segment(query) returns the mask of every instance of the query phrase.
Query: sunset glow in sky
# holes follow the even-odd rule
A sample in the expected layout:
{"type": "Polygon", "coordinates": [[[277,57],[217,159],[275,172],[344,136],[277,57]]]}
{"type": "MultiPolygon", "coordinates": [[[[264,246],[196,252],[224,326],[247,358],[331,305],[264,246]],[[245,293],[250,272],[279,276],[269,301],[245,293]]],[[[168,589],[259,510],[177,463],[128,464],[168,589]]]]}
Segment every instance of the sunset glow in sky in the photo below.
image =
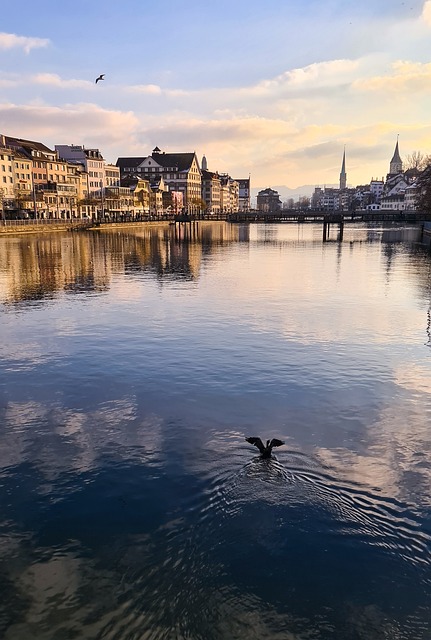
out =
{"type": "Polygon", "coordinates": [[[2,5],[0,29],[0,133],[40,141],[53,148],[55,144],[75,144],[99,148],[107,161],[115,163],[118,156],[147,156],[156,145],[166,152],[196,151],[199,161],[205,153],[210,170],[230,173],[234,178],[251,176],[253,187],[338,184],[343,151],[346,147],[348,185],[353,186],[387,174],[398,134],[402,158],[416,150],[431,154],[431,0],[321,1],[297,0],[241,0],[204,3],[192,0],[186,3],[172,2],[76,0],[72,3],[24,1],[2,5]],[[94,79],[103,72],[106,79],[96,85],[94,79]]]}

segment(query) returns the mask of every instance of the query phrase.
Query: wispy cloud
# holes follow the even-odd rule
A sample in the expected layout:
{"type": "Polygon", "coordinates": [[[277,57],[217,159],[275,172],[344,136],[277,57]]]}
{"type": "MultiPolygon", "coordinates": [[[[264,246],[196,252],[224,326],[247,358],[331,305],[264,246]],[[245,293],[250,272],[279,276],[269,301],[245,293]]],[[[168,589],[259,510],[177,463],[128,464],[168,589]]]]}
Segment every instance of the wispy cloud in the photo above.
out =
{"type": "Polygon", "coordinates": [[[158,85],[154,84],[143,84],[139,85],[133,85],[126,87],[126,91],[131,93],[142,94],[150,96],[182,97],[190,96],[194,94],[194,92],[184,90],[180,89],[165,89],[158,85]]]}
{"type": "Polygon", "coordinates": [[[66,80],[60,77],[59,75],[50,73],[40,73],[31,77],[31,81],[36,84],[41,85],[51,86],[61,88],[88,88],[94,86],[94,82],[92,82],[85,80],[70,79],[66,80]]]}
{"type": "Polygon", "coordinates": [[[142,85],[133,85],[127,88],[129,92],[151,95],[162,95],[162,89],[160,86],[153,84],[148,84],[142,85]]]}
{"type": "Polygon", "coordinates": [[[328,86],[332,86],[347,82],[352,80],[355,72],[359,69],[361,63],[357,60],[340,59],[319,62],[311,64],[301,68],[296,68],[285,72],[272,79],[261,82],[255,88],[250,90],[258,93],[261,91],[267,93],[272,92],[276,89],[281,88],[293,90],[309,89],[310,87],[314,89],[328,86]]]}
{"type": "Polygon", "coordinates": [[[33,49],[46,47],[50,44],[50,40],[48,39],[33,37],[21,36],[4,32],[0,32],[0,50],[7,50],[17,48],[22,49],[27,55],[33,49]]]}

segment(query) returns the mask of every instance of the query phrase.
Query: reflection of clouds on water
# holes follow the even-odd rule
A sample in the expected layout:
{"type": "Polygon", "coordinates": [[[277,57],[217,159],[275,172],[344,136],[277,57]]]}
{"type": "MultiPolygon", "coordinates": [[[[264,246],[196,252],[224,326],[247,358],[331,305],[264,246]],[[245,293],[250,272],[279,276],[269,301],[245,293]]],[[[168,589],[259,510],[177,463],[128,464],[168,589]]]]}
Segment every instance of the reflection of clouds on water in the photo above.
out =
{"type": "Polygon", "coordinates": [[[0,352],[3,362],[2,368],[7,372],[22,372],[29,371],[41,365],[49,363],[58,354],[54,353],[48,353],[43,350],[43,346],[38,342],[30,342],[24,340],[17,342],[15,341],[9,346],[6,340],[0,347],[0,352]]]}
{"type": "Polygon", "coordinates": [[[397,368],[394,373],[395,377],[395,381],[398,385],[415,393],[416,394],[426,393],[427,394],[431,394],[431,366],[419,365],[411,363],[403,363],[402,367],[397,368]]]}
{"type": "Polygon", "coordinates": [[[8,403],[4,411],[3,429],[0,433],[0,468],[5,469],[29,460],[38,468],[45,478],[53,480],[65,471],[86,472],[98,466],[100,456],[108,452],[129,460],[137,459],[143,462],[160,451],[162,447],[162,434],[163,420],[156,415],[149,415],[143,418],[138,415],[136,399],[130,396],[116,400],[111,400],[86,413],[57,405],[51,406],[33,402],[23,403],[8,403]]]}
{"type": "Polygon", "coordinates": [[[53,326],[57,335],[60,336],[74,336],[78,334],[80,330],[80,324],[77,319],[70,317],[64,318],[64,317],[53,322],[53,326]]]}
{"type": "Polygon", "coordinates": [[[32,431],[36,426],[45,416],[45,408],[40,404],[35,402],[17,403],[9,402],[4,410],[3,426],[0,430],[0,468],[4,469],[19,464],[26,458],[29,438],[31,441],[32,431]]]}
{"type": "Polygon", "coordinates": [[[24,569],[12,567],[10,575],[26,608],[26,615],[10,625],[4,636],[4,640],[12,640],[30,638],[37,640],[56,639],[62,637],[78,637],[83,638],[98,637],[105,625],[111,622],[113,609],[118,608],[118,613],[122,610],[113,594],[117,585],[112,571],[98,569],[97,580],[92,579],[95,569],[92,562],[74,557],[71,553],[64,552],[45,560],[26,565],[24,569]]]}
{"type": "Polygon", "coordinates": [[[387,496],[426,506],[431,504],[431,446],[429,436],[429,421],[424,419],[424,415],[427,411],[426,405],[420,403],[394,400],[393,404],[380,412],[378,420],[369,426],[363,439],[364,453],[354,452],[347,448],[329,449],[319,449],[318,455],[326,464],[338,469],[338,473],[361,485],[377,489],[387,496]]]}

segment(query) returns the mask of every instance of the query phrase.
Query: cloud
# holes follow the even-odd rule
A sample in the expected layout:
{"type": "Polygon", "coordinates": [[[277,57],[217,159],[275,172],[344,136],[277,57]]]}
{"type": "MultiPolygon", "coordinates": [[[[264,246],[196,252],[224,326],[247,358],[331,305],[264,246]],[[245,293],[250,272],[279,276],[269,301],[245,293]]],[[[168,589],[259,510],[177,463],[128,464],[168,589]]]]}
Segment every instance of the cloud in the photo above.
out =
{"type": "Polygon", "coordinates": [[[55,107],[42,104],[20,105],[9,103],[0,103],[0,131],[16,135],[15,132],[19,132],[19,137],[39,140],[52,147],[56,144],[70,143],[73,139],[88,146],[98,146],[102,151],[114,143],[119,144],[122,140],[126,148],[134,142],[134,133],[139,125],[139,119],[130,111],[125,112],[106,109],[90,103],[80,103],[55,107]]]}
{"type": "Polygon", "coordinates": [[[33,37],[20,36],[3,32],[0,32],[0,50],[6,50],[16,48],[23,49],[27,55],[32,49],[47,47],[50,43],[49,39],[45,39],[33,37]]]}
{"type": "Polygon", "coordinates": [[[424,4],[421,17],[426,24],[431,27],[431,0],[427,0],[424,4]]]}
{"type": "Polygon", "coordinates": [[[352,80],[352,76],[360,68],[360,60],[339,59],[314,63],[301,68],[296,68],[285,72],[270,80],[265,80],[254,87],[250,92],[263,93],[272,92],[277,89],[282,88],[292,91],[312,88],[314,89],[329,86],[343,84],[352,80]]]}
{"type": "Polygon", "coordinates": [[[1,73],[0,71],[0,87],[7,88],[9,88],[18,86],[19,82],[18,76],[14,74],[9,74],[1,73]]]}
{"type": "Polygon", "coordinates": [[[391,68],[391,72],[387,75],[383,75],[358,79],[352,83],[352,89],[362,92],[379,92],[383,94],[390,92],[392,100],[395,93],[406,96],[410,101],[413,93],[428,93],[431,79],[431,63],[425,63],[399,60],[392,63],[391,68]]]}
{"type": "Polygon", "coordinates": [[[130,86],[127,90],[134,93],[138,93],[152,95],[162,95],[162,90],[160,86],[153,84],[147,84],[145,85],[136,85],[130,86]]]}
{"type": "Polygon", "coordinates": [[[77,80],[75,79],[65,80],[56,74],[48,73],[40,73],[31,77],[31,81],[36,84],[56,87],[61,88],[84,88],[93,87],[94,83],[86,80],[77,80]]]}
{"type": "Polygon", "coordinates": [[[136,85],[128,86],[125,90],[131,93],[142,94],[150,96],[164,96],[172,98],[183,97],[187,97],[192,96],[197,94],[199,92],[193,91],[187,91],[179,89],[164,89],[158,85],[152,84],[148,84],[144,85],[136,85]]]}

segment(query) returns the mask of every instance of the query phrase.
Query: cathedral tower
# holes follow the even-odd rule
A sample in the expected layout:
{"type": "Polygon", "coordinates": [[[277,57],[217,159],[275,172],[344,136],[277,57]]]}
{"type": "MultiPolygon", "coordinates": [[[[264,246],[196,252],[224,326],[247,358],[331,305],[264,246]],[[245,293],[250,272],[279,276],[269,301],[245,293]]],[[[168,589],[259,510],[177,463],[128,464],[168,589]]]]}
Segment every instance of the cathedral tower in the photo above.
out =
{"type": "Polygon", "coordinates": [[[399,153],[398,136],[395,149],[394,154],[391,161],[390,160],[390,165],[389,174],[394,175],[402,173],[403,169],[403,166],[401,158],[399,153]]]}
{"type": "Polygon", "coordinates": [[[340,190],[342,190],[346,189],[347,181],[347,177],[345,163],[345,148],[344,150],[342,164],[339,182],[339,186],[340,190]]]}

